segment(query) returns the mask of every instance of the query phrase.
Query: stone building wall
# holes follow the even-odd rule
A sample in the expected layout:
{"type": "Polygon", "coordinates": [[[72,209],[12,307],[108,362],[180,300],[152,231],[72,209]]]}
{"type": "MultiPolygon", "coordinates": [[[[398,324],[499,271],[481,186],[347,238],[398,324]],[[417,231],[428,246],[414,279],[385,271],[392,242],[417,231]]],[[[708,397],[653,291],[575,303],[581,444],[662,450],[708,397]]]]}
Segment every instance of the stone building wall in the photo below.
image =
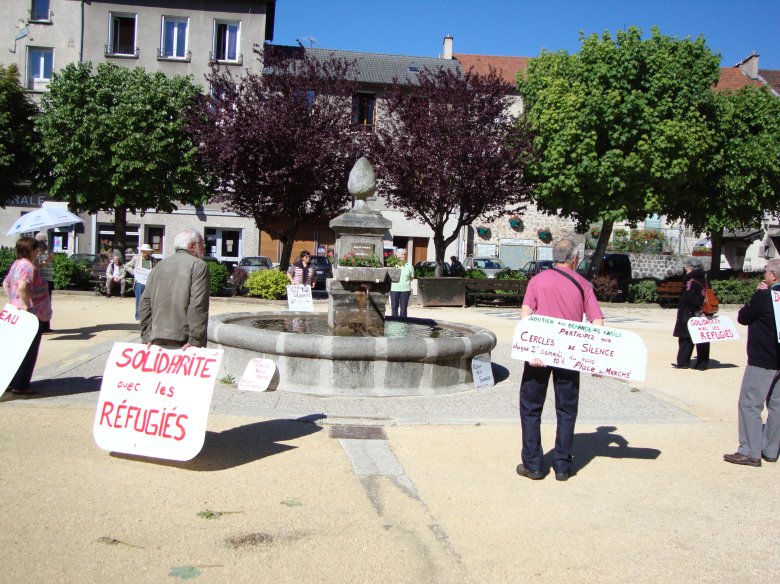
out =
{"type": "MultiPolygon", "coordinates": [[[[629,253],[632,269],[632,276],[634,279],[643,278],[650,278],[663,279],[672,276],[678,276],[682,274],[683,268],[683,262],[690,256],[684,255],[651,254],[645,253],[629,253]]],[[[711,263],[711,257],[705,256],[697,258],[701,260],[705,270],[709,270],[711,263]]]]}

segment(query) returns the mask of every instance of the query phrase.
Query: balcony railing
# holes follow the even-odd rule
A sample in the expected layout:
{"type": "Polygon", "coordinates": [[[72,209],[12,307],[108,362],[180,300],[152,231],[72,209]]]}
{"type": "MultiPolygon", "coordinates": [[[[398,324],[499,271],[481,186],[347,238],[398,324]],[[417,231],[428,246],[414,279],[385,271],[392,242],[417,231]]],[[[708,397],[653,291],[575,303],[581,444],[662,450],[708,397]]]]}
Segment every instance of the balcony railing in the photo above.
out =
{"type": "Polygon", "coordinates": [[[165,54],[164,50],[158,47],[157,52],[157,61],[172,61],[191,62],[191,51],[186,51],[185,56],[179,56],[171,54],[165,54]]]}
{"type": "Polygon", "coordinates": [[[216,55],[212,50],[209,54],[209,63],[219,63],[233,65],[243,65],[243,54],[239,54],[236,59],[231,59],[227,58],[223,55],[216,55]]]}
{"type": "Polygon", "coordinates": [[[117,45],[113,46],[105,45],[105,51],[104,55],[107,57],[118,58],[138,58],[141,50],[137,47],[117,45]]]}

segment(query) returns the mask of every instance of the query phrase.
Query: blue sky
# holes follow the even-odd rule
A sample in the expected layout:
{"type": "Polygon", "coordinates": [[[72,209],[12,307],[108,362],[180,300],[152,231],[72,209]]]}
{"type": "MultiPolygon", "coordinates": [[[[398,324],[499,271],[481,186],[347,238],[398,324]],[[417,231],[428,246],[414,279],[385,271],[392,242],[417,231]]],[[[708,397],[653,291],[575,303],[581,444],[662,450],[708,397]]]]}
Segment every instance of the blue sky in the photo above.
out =
{"type": "Polygon", "coordinates": [[[754,51],[759,53],[761,69],[780,69],[780,0],[727,1],[723,0],[466,0],[278,0],[274,43],[279,44],[295,44],[297,38],[306,46],[358,51],[434,57],[439,55],[443,37],[447,34],[454,36],[454,52],[494,55],[537,56],[542,48],[575,52],[579,49],[579,31],[590,33],[612,32],[635,25],[647,33],[656,24],[663,34],[682,38],[703,35],[709,47],[722,55],[722,66],[732,66],[754,51]]]}

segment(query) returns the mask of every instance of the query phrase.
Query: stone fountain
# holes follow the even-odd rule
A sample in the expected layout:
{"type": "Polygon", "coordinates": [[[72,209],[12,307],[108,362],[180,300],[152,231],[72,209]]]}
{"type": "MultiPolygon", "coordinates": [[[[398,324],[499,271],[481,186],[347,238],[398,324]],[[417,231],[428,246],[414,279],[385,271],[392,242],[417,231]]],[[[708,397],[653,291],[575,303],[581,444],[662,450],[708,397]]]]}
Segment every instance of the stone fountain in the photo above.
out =
{"type": "Polygon", "coordinates": [[[370,396],[431,395],[463,391],[474,388],[470,362],[475,355],[490,353],[496,344],[495,333],[483,328],[426,319],[391,319],[384,316],[390,285],[399,278],[400,269],[383,267],[383,238],[392,223],[368,206],[367,200],[376,190],[374,168],[366,158],[360,158],[350,173],[348,188],[355,201],[352,209],[331,221],[330,226],[336,233],[334,278],[328,280],[326,287],[329,295],[327,315],[285,311],[270,313],[233,313],[210,317],[208,334],[209,346],[224,349],[220,373],[241,377],[250,359],[261,356],[276,362],[277,372],[271,385],[272,389],[322,395],[370,396]],[[338,265],[339,258],[375,256],[380,267],[355,267],[338,265]]]}

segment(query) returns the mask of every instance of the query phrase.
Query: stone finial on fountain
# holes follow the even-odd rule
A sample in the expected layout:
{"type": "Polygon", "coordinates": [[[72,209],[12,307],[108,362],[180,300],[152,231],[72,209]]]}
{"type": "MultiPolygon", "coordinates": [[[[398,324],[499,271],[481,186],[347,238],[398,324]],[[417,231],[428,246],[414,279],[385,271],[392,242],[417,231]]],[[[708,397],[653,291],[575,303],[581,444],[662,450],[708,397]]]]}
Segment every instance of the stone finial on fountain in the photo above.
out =
{"type": "Polygon", "coordinates": [[[355,200],[353,211],[361,212],[369,210],[366,200],[374,194],[376,190],[376,176],[373,165],[364,155],[355,164],[350,172],[348,182],[348,190],[355,200]]]}

